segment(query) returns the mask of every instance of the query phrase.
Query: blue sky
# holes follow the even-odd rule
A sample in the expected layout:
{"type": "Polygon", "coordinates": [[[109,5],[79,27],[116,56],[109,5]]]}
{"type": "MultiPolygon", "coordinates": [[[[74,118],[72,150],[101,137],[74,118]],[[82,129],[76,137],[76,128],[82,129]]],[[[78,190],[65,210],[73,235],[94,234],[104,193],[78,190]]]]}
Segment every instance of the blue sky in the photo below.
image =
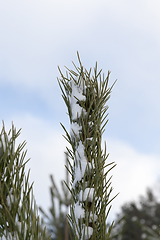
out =
{"type": "Polygon", "coordinates": [[[5,0],[0,3],[0,104],[1,111],[0,119],[4,120],[8,129],[13,121],[18,129],[22,127],[22,133],[20,140],[27,139],[28,156],[31,160],[27,167],[31,169],[31,181],[34,181],[34,190],[37,203],[47,209],[50,205],[49,192],[49,174],[53,174],[57,183],[64,177],[64,152],[66,143],[62,136],[63,132],[58,122],[62,122],[69,130],[69,121],[56,78],[60,76],[57,68],[58,64],[64,73],[64,64],[69,68],[73,68],[72,61],[78,64],[76,52],[79,51],[82,63],[88,69],[95,66],[96,61],[105,74],[110,70],[110,86],[117,78],[118,80],[112,91],[111,98],[108,103],[109,107],[109,121],[103,138],[107,143],[110,154],[110,161],[114,160],[118,164],[113,173],[113,181],[114,193],[120,192],[119,196],[113,205],[113,209],[115,213],[123,202],[133,199],[144,193],[147,186],[152,186],[159,180],[160,154],[160,110],[159,106],[160,98],[160,70],[159,66],[160,58],[160,18],[159,14],[160,4],[158,0],[98,0],[23,0],[5,0]]]}

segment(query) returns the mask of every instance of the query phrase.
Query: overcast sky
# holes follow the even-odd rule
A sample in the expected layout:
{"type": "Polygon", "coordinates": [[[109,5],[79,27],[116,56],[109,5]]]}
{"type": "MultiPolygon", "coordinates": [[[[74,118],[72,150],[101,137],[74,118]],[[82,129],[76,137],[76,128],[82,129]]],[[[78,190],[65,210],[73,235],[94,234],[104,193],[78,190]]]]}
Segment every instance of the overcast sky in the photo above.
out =
{"type": "Polygon", "coordinates": [[[152,187],[160,180],[160,157],[160,66],[160,0],[53,0],[0,0],[0,120],[4,120],[8,130],[13,122],[17,128],[22,128],[21,140],[26,139],[27,143],[28,155],[31,159],[27,166],[31,169],[30,181],[34,181],[34,193],[38,204],[46,209],[51,205],[49,191],[50,182],[49,175],[52,173],[57,183],[64,178],[64,154],[66,143],[62,136],[63,132],[58,122],[62,122],[69,131],[69,120],[66,113],[67,110],[63,101],[57,82],[58,73],[57,64],[65,73],[64,64],[69,68],[73,68],[72,61],[78,64],[76,53],[78,51],[85,68],[94,67],[97,60],[99,69],[103,69],[105,75],[110,69],[111,73],[110,77],[110,86],[117,78],[118,80],[112,91],[111,98],[108,103],[109,107],[109,120],[103,140],[107,142],[109,156],[108,161],[115,161],[118,165],[113,171],[113,180],[114,194],[121,192],[113,203],[112,212],[118,212],[121,205],[129,200],[136,199],[140,194],[144,194],[147,186],[152,187]]]}

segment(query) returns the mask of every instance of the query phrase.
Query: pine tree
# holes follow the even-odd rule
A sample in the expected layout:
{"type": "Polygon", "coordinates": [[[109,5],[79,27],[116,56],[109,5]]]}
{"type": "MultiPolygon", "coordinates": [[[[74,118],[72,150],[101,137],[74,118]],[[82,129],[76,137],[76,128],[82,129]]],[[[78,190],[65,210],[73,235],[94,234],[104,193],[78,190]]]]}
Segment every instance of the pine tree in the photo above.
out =
{"type": "Polygon", "coordinates": [[[111,177],[108,177],[108,173],[115,166],[114,162],[105,164],[108,157],[105,144],[105,149],[103,152],[101,147],[102,135],[108,120],[106,119],[108,114],[106,114],[108,107],[105,103],[109,100],[111,91],[113,86],[109,87],[108,86],[110,71],[106,78],[101,73],[102,70],[98,72],[97,69],[97,62],[94,71],[94,75],[91,76],[91,69],[88,71],[84,69],[78,55],[80,67],[76,67],[74,63],[75,71],[67,69],[66,76],[64,76],[59,68],[61,76],[58,80],[62,93],[63,98],[67,107],[71,126],[71,130],[69,134],[63,125],[62,126],[66,134],[65,138],[71,144],[71,149],[67,148],[68,154],[70,158],[68,170],[71,176],[71,186],[67,184],[72,196],[72,201],[68,218],[71,227],[74,233],[74,239],[79,240],[98,240],[96,239],[105,240],[110,239],[110,234],[112,225],[107,229],[106,221],[110,210],[110,195],[112,191],[111,182],[111,177]]]}
{"type": "Polygon", "coordinates": [[[160,239],[160,234],[159,236],[160,230],[160,203],[157,198],[153,192],[153,190],[148,188],[147,191],[146,196],[141,196],[138,202],[133,202],[127,203],[122,206],[121,211],[117,216],[118,217],[114,220],[118,223],[115,226],[113,233],[114,237],[112,238],[116,240],[122,239],[120,240],[138,240],[142,239],[151,240],[156,240],[160,239]],[[123,220],[119,221],[122,217],[123,215],[123,220]]]}
{"type": "Polygon", "coordinates": [[[37,207],[33,196],[32,187],[29,183],[29,172],[25,175],[25,166],[28,161],[25,160],[26,155],[26,151],[22,151],[27,143],[25,141],[16,147],[15,143],[17,138],[20,134],[20,130],[16,132],[16,130],[12,124],[12,129],[11,129],[7,135],[4,125],[0,134],[0,240],[42,240],[49,239],[45,233],[45,229],[42,225],[38,215],[37,207]]]}

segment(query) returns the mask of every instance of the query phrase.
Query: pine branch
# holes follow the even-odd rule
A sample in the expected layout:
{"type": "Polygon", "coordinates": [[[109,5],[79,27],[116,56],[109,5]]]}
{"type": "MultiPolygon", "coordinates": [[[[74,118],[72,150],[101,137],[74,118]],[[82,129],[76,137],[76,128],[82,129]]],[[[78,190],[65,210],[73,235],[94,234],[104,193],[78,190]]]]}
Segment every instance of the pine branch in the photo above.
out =
{"type": "Polygon", "coordinates": [[[17,146],[17,150],[15,147],[15,143],[16,139],[20,134],[20,129],[17,133],[13,125],[11,129],[8,134],[6,133],[4,125],[0,134],[0,227],[0,238],[5,239],[19,240],[23,239],[28,240],[40,240],[49,239],[45,233],[45,229],[42,225],[38,215],[37,207],[33,196],[32,187],[33,184],[29,185],[29,172],[25,175],[25,166],[28,161],[25,160],[26,155],[26,151],[22,151],[27,143],[25,141],[17,146]]]}
{"type": "Polygon", "coordinates": [[[88,72],[83,66],[78,53],[77,52],[80,67],[77,67],[73,62],[76,72],[67,68],[68,71],[65,77],[60,70],[61,78],[58,79],[63,98],[67,107],[71,125],[71,130],[69,134],[63,125],[62,126],[65,131],[67,141],[71,144],[71,149],[67,148],[68,152],[68,156],[74,161],[69,163],[70,169],[67,168],[72,178],[72,186],[68,185],[73,199],[70,210],[70,215],[68,215],[68,220],[72,229],[73,229],[75,239],[80,240],[99,239],[103,240],[110,239],[112,224],[107,232],[106,221],[108,215],[107,208],[111,201],[109,198],[112,191],[110,178],[107,180],[109,172],[115,167],[115,163],[109,163],[106,165],[108,154],[106,154],[106,146],[104,153],[101,148],[101,140],[104,129],[108,121],[106,111],[107,113],[108,107],[105,103],[109,100],[112,88],[114,84],[110,87],[108,86],[110,71],[105,79],[101,74],[102,70],[97,71],[97,62],[94,71],[94,75],[91,77],[91,68],[88,72]],[[105,171],[106,166],[110,170],[105,171]]]}

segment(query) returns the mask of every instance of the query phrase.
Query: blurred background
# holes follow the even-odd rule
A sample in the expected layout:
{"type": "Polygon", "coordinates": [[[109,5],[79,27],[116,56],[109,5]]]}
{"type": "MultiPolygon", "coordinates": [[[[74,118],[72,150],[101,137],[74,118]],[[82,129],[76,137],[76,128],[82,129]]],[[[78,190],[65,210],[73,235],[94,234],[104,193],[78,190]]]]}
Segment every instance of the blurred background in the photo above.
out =
{"type": "Polygon", "coordinates": [[[57,81],[57,77],[60,77],[57,66],[65,73],[64,65],[73,70],[72,60],[78,66],[76,53],[78,50],[85,69],[94,68],[97,60],[99,71],[102,67],[105,76],[110,69],[110,86],[117,78],[118,80],[112,91],[111,98],[108,103],[109,107],[109,120],[103,138],[107,143],[107,149],[110,154],[108,161],[114,161],[118,164],[112,172],[113,176],[112,185],[114,189],[113,196],[120,193],[113,203],[110,218],[113,219],[115,214],[125,202],[135,200],[141,195],[145,193],[147,187],[158,188],[160,180],[160,109],[159,105],[160,99],[160,69],[159,65],[160,59],[160,2],[155,0],[37,0],[0,0],[0,121],[4,120],[7,129],[11,128],[12,120],[17,129],[22,128],[22,133],[18,141],[27,140],[28,158],[32,158],[27,165],[27,169],[31,168],[30,181],[34,183],[34,194],[38,205],[47,210],[51,204],[49,190],[50,182],[49,175],[53,174],[56,183],[60,187],[60,182],[65,176],[65,160],[64,151],[67,144],[62,135],[64,133],[59,123],[62,122],[69,132],[69,120],[57,81]]]}

